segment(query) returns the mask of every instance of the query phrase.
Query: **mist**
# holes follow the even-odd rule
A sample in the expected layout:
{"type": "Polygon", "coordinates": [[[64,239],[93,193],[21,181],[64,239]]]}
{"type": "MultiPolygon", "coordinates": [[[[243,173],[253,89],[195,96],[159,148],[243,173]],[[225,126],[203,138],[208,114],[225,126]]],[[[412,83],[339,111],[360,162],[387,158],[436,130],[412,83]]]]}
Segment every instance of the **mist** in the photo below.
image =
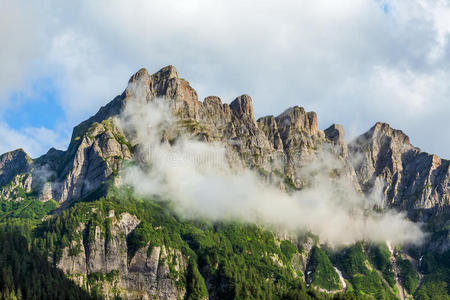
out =
{"type": "Polygon", "coordinates": [[[181,217],[189,219],[205,218],[212,221],[237,221],[260,224],[269,228],[288,231],[294,234],[309,231],[319,236],[320,241],[334,246],[347,245],[362,240],[377,242],[389,241],[397,245],[408,243],[420,243],[424,235],[419,225],[408,220],[404,214],[389,210],[382,214],[371,212],[372,205],[382,203],[380,194],[374,194],[366,197],[356,190],[354,184],[348,176],[330,178],[330,171],[344,168],[343,162],[337,158],[328,147],[324,147],[313,161],[300,170],[302,177],[308,178],[308,186],[299,191],[288,193],[269,183],[254,170],[231,168],[228,161],[226,148],[222,144],[201,142],[186,134],[177,135],[177,121],[170,108],[168,99],[156,99],[149,101],[144,93],[136,86],[129,86],[132,95],[118,121],[121,127],[133,145],[137,145],[136,157],[137,163],[123,169],[121,173],[122,183],[132,187],[138,195],[146,197],[159,196],[172,202],[176,211],[181,217]],[[175,134],[177,139],[169,141],[166,137],[175,134]]]}

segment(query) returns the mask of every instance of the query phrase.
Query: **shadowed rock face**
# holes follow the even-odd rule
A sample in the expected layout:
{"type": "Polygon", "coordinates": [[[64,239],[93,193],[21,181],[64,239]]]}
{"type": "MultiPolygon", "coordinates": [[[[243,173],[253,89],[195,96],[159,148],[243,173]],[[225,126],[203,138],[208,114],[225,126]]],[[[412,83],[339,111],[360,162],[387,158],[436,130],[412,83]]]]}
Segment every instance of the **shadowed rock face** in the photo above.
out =
{"type": "Polygon", "coordinates": [[[13,151],[6,153],[0,156],[0,187],[10,182],[17,175],[27,171],[29,165],[31,161],[30,157],[22,149],[18,149],[13,151]]]}
{"type": "Polygon", "coordinates": [[[243,117],[245,116],[254,119],[254,114],[252,100],[250,96],[246,95],[242,95],[242,96],[237,97],[230,105],[231,110],[235,113],[237,117],[243,117]]]}
{"type": "Polygon", "coordinates": [[[345,132],[343,127],[342,126],[342,125],[337,124],[333,124],[323,132],[326,134],[327,139],[334,143],[335,145],[346,148],[345,136],[345,132]]]}

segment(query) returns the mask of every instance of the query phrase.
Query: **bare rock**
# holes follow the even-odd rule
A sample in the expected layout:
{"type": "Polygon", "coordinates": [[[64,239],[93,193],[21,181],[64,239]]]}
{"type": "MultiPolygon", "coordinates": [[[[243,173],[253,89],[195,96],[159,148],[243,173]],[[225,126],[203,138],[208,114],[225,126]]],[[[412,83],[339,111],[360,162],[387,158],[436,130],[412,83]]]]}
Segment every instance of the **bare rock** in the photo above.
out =
{"type": "Polygon", "coordinates": [[[431,214],[439,213],[450,206],[450,182],[449,161],[441,159],[435,155],[422,152],[417,148],[412,146],[408,136],[401,131],[393,129],[387,124],[377,122],[369,131],[357,138],[349,144],[350,152],[355,159],[354,164],[356,173],[364,192],[371,193],[376,186],[377,181],[381,187],[381,191],[384,202],[387,206],[393,206],[413,214],[418,209],[424,212],[428,212],[427,215],[416,215],[421,220],[425,219],[431,214]]]}
{"type": "Polygon", "coordinates": [[[0,187],[8,183],[17,175],[26,172],[29,166],[32,161],[30,157],[25,153],[23,149],[18,149],[13,151],[5,153],[0,156],[0,187]]]}

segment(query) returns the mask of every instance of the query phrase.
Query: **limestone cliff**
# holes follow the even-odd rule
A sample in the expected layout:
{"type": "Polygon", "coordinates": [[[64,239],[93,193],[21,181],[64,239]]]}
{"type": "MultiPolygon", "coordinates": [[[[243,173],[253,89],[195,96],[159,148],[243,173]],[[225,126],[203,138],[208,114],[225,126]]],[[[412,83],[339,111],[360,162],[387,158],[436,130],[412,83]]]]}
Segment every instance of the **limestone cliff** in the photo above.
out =
{"type": "MultiPolygon", "coordinates": [[[[90,223],[81,223],[78,228],[79,239],[72,241],[70,246],[63,249],[62,257],[57,261],[57,266],[81,286],[112,299],[116,297],[131,299],[181,299],[185,292],[185,288],[176,285],[178,277],[171,273],[168,262],[174,263],[174,269],[182,274],[186,273],[187,263],[186,258],[177,250],[160,245],[153,246],[151,241],[143,248],[139,249],[134,253],[130,254],[127,243],[127,238],[140,222],[136,217],[128,213],[123,213],[116,216],[113,210],[106,216],[99,217],[109,224],[108,228],[90,223]]],[[[95,209],[91,214],[96,214],[95,209]]]]}
{"type": "Polygon", "coordinates": [[[365,192],[369,193],[374,189],[379,188],[384,198],[384,205],[393,206],[412,213],[417,210],[420,215],[415,215],[422,220],[428,215],[442,213],[450,207],[450,161],[442,159],[437,156],[422,152],[410,144],[409,137],[399,130],[392,129],[388,124],[376,123],[369,131],[352,141],[349,145],[358,179],[365,192]]]}

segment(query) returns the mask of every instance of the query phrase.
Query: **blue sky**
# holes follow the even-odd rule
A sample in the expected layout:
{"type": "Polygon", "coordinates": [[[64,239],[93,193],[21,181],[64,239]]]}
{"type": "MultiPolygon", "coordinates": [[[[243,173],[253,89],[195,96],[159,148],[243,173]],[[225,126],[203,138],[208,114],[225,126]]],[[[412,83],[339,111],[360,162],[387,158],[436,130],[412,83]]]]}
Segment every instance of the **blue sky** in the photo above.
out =
{"type": "Polygon", "coordinates": [[[8,105],[3,112],[3,121],[7,123],[11,128],[18,130],[25,127],[38,127],[43,126],[49,128],[55,129],[56,125],[64,118],[64,111],[60,104],[61,100],[58,88],[51,78],[39,78],[31,83],[30,92],[25,92],[18,90],[12,91],[8,97],[8,105]]]}
{"type": "Polygon", "coordinates": [[[450,131],[448,117],[450,113],[450,6],[448,1],[390,1],[386,0],[300,1],[208,1],[204,0],[178,1],[173,0],[93,1],[83,0],[75,2],[7,0],[0,14],[0,38],[7,42],[0,52],[0,153],[22,147],[35,158],[53,146],[62,150],[67,146],[73,126],[90,116],[125,88],[128,78],[142,66],[153,72],[168,64],[175,65],[182,77],[186,78],[203,98],[209,95],[219,95],[225,103],[244,92],[252,96],[257,116],[280,113],[290,106],[299,105],[317,112],[321,130],[334,123],[343,124],[349,139],[367,130],[377,121],[387,122],[408,134],[413,144],[427,151],[450,159],[450,131]]]}

